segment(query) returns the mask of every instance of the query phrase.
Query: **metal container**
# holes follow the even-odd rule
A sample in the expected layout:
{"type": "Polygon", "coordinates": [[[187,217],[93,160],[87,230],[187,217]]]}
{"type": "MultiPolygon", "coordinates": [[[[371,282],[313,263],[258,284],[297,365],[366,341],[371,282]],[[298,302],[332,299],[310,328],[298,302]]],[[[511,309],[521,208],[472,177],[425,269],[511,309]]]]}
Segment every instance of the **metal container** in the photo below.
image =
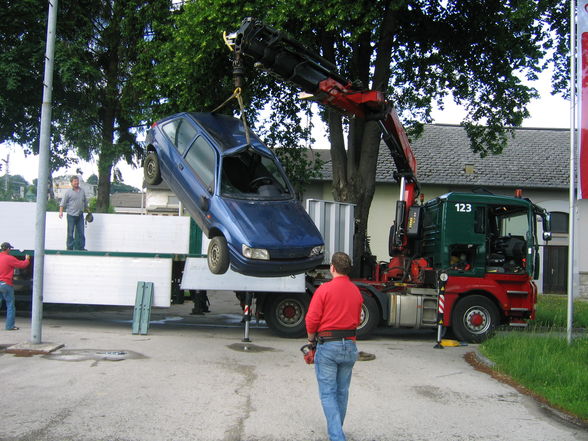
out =
{"type": "Polygon", "coordinates": [[[333,253],[343,251],[353,258],[354,213],[355,206],[354,204],[311,199],[306,200],[306,210],[318,228],[325,242],[325,255],[324,264],[329,264],[333,253]]]}

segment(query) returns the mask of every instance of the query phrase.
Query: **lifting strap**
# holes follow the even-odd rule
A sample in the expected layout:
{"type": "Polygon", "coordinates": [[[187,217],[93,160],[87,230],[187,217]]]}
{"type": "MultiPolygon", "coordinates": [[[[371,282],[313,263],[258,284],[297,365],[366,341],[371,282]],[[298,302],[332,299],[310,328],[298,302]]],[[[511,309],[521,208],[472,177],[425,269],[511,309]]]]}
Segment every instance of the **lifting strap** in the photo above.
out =
{"type": "Polygon", "coordinates": [[[246,118],[245,110],[242,95],[242,90],[239,86],[234,90],[233,94],[222,103],[213,110],[212,113],[215,113],[220,110],[229,102],[233,99],[237,100],[241,114],[241,118],[243,125],[247,144],[250,145],[250,137],[249,130],[246,118]]]}

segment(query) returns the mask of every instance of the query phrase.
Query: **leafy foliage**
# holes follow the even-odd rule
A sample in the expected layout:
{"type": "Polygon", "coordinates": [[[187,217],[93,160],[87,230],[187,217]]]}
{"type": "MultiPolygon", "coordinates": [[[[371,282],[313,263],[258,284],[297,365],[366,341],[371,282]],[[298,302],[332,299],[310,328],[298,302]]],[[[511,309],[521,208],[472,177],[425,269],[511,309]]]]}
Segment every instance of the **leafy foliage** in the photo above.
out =
{"type": "MultiPolygon", "coordinates": [[[[566,91],[569,20],[565,0],[488,0],[484,1],[438,0],[326,0],[322,2],[307,0],[272,1],[195,0],[178,3],[167,0],[118,0],[106,2],[61,0],[60,4],[54,99],[54,163],[70,160],[67,151],[74,147],[83,158],[96,153],[99,157],[98,210],[107,209],[112,165],[121,158],[135,161],[140,154],[135,134],[149,122],[178,111],[211,111],[233,92],[232,59],[222,40],[222,32],[235,30],[245,16],[254,16],[292,35],[299,43],[332,62],[343,76],[386,94],[408,127],[431,122],[431,109],[451,93],[454,100],[468,111],[463,123],[472,142],[472,149],[482,155],[501,153],[512,126],[518,126],[528,114],[526,106],[538,93],[521,79],[534,79],[543,68],[554,66],[554,92],[566,91]]],[[[43,58],[45,1],[23,0],[3,2],[0,30],[0,140],[12,140],[34,149],[39,115],[43,58]]],[[[331,144],[335,199],[357,203],[358,250],[364,241],[368,215],[375,188],[375,174],[380,142],[378,124],[323,111],[331,144]]],[[[300,121],[307,107],[295,99],[292,89],[248,65],[243,93],[248,118],[273,147],[291,149],[304,144],[309,130],[300,121]],[[271,122],[266,125],[264,112],[269,112],[271,122]]],[[[305,159],[304,153],[281,156],[295,178],[301,169],[286,162],[305,159]]],[[[231,113],[240,112],[234,100],[220,111],[231,113]]]]}

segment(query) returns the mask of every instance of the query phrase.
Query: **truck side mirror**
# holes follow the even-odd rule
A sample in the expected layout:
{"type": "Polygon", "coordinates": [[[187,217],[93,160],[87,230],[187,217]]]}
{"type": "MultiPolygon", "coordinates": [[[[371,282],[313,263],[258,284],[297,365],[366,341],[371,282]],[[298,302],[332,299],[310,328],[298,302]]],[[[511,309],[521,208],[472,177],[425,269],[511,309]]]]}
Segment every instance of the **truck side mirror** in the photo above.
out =
{"type": "Polygon", "coordinates": [[[552,233],[549,231],[545,232],[543,232],[543,240],[546,241],[550,241],[552,238],[552,233]]]}

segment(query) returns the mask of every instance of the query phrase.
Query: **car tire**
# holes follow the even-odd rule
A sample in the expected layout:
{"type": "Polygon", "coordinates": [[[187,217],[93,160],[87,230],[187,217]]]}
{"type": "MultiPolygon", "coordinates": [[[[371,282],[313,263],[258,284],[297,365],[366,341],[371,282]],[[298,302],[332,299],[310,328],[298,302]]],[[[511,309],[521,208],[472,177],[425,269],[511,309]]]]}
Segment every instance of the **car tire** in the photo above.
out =
{"type": "Polygon", "coordinates": [[[145,182],[149,185],[159,185],[162,181],[159,160],[156,153],[150,150],[146,156],[143,164],[144,172],[144,178],[145,182]]]}
{"type": "Polygon", "coordinates": [[[214,236],[210,242],[208,248],[207,258],[209,269],[213,274],[223,274],[227,272],[230,263],[228,246],[226,239],[222,236],[214,236]]]}
{"type": "Polygon", "coordinates": [[[310,299],[306,293],[278,294],[269,293],[266,298],[266,304],[264,310],[264,317],[269,328],[281,337],[292,338],[299,338],[306,335],[306,330],[305,317],[310,303],[310,299]]]}
{"type": "Polygon", "coordinates": [[[362,291],[363,300],[360,323],[357,329],[357,339],[365,339],[369,337],[372,331],[376,328],[380,321],[380,311],[377,302],[373,297],[362,291]]]}
{"type": "Polygon", "coordinates": [[[473,343],[479,343],[485,340],[491,336],[498,325],[500,319],[498,307],[489,299],[480,295],[471,295],[460,300],[455,307],[452,316],[452,330],[458,340],[473,343]]]}

